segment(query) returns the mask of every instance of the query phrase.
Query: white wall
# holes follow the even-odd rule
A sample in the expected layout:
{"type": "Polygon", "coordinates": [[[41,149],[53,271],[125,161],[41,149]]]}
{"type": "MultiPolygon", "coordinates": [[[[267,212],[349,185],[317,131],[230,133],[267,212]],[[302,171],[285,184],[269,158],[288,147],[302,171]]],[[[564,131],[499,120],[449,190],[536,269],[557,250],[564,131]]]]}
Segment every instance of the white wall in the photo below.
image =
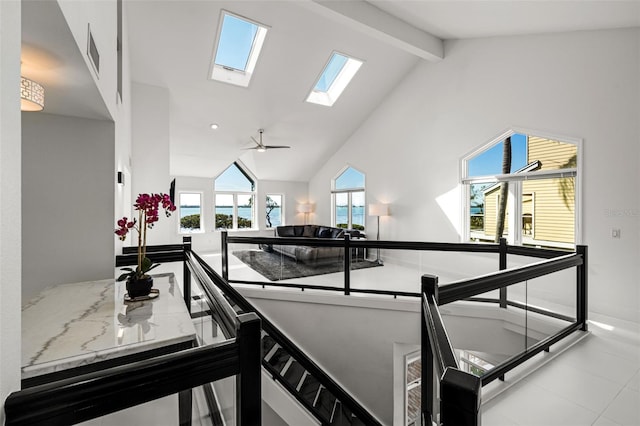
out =
{"type": "Polygon", "coordinates": [[[72,34],[99,91],[112,117],[116,117],[117,63],[116,41],[117,35],[117,5],[116,0],[84,1],[70,0],[57,0],[72,34]],[[91,33],[100,56],[99,75],[95,73],[87,55],[88,37],[89,26],[91,29],[91,33]]]}
{"type": "MultiPolygon", "coordinates": [[[[132,203],[140,193],[169,193],[171,179],[169,175],[169,143],[170,135],[169,118],[170,114],[169,91],[165,88],[138,83],[132,83],[132,141],[131,166],[132,170],[131,185],[132,203]]],[[[168,244],[176,238],[176,233],[171,220],[161,217],[152,230],[147,235],[147,245],[168,244]]],[[[135,241],[128,239],[127,245],[136,245],[135,241]]]]}
{"type": "Polygon", "coordinates": [[[381,239],[459,242],[460,215],[459,158],[512,126],[583,139],[584,154],[583,175],[582,241],[589,246],[589,304],[592,311],[638,321],[640,297],[637,286],[640,252],[639,130],[640,100],[640,29],[544,35],[447,41],[445,60],[436,64],[422,63],[410,74],[312,179],[309,185],[310,199],[317,201],[319,220],[330,220],[329,190],[331,178],[348,162],[367,174],[367,199],[391,203],[392,216],[381,219],[381,239]],[[621,228],[621,239],[611,239],[611,228],[621,228]]]}
{"type": "Polygon", "coordinates": [[[114,209],[113,184],[115,179],[114,162],[114,122],[61,116],[43,113],[22,113],[22,253],[23,259],[22,278],[23,300],[29,300],[45,287],[55,284],[103,279],[113,277],[114,257],[113,213],[114,209]]]}
{"type": "MultiPolygon", "coordinates": [[[[0,26],[2,34],[0,38],[0,186],[2,190],[0,194],[0,383],[0,401],[4,402],[9,393],[20,390],[21,343],[21,218],[21,131],[19,105],[21,21],[21,7],[19,1],[1,1],[0,6],[0,26]]],[[[0,424],[4,424],[5,419],[4,410],[0,410],[0,424]]]]}
{"type": "Polygon", "coordinates": [[[392,424],[394,391],[393,366],[394,343],[420,344],[420,317],[418,300],[404,301],[397,299],[378,300],[361,297],[334,296],[310,292],[290,292],[275,290],[265,291],[245,288],[239,290],[264,314],[344,388],[384,424],[392,424]]]}

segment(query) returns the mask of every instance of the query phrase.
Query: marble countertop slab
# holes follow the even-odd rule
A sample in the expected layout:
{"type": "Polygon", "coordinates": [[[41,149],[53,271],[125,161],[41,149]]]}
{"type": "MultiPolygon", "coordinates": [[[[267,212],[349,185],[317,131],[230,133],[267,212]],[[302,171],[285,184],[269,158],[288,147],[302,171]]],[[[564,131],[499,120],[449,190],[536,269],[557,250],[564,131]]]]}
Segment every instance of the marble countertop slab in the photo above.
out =
{"type": "Polygon", "coordinates": [[[195,340],[195,330],[176,279],[172,273],[154,275],[154,287],[160,291],[159,298],[137,302],[124,302],[125,284],[112,279],[53,286],[47,289],[22,307],[22,379],[27,378],[161,347],[195,340]]]}

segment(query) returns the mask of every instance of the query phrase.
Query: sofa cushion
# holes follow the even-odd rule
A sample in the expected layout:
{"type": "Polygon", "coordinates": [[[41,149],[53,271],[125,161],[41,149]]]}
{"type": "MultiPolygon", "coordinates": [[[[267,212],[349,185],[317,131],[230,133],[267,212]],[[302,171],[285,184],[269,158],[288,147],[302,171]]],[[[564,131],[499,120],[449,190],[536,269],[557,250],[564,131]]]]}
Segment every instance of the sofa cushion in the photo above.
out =
{"type": "Polygon", "coordinates": [[[339,228],[332,228],[331,231],[331,238],[339,238],[343,236],[344,232],[344,230],[339,228]]]}
{"type": "Polygon", "coordinates": [[[277,233],[279,237],[294,237],[295,235],[293,226],[280,226],[275,229],[277,229],[277,233]]]}
{"type": "Polygon", "coordinates": [[[305,226],[304,227],[303,234],[302,236],[306,238],[314,238],[317,236],[318,226],[314,225],[307,225],[305,226]]]}
{"type": "Polygon", "coordinates": [[[320,238],[332,238],[332,229],[327,227],[320,226],[318,229],[317,233],[317,237],[320,238]]]}
{"type": "Polygon", "coordinates": [[[294,230],[294,236],[297,237],[302,237],[304,232],[305,226],[303,225],[295,225],[293,226],[294,230]]]}

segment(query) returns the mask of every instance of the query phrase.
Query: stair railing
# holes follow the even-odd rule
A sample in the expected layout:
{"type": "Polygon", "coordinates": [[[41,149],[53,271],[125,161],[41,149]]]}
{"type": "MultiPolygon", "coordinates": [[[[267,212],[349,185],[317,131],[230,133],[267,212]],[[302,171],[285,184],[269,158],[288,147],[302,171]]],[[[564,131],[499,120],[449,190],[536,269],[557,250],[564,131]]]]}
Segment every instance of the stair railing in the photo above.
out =
{"type": "MultiPolygon", "coordinates": [[[[382,425],[379,421],[365,408],[348,393],[331,377],[301,350],[277,327],[271,322],[208,264],[195,253],[191,253],[193,257],[217,287],[235,304],[244,312],[253,312],[260,317],[263,331],[272,338],[325,388],[362,423],[368,426],[382,425]]],[[[272,377],[290,392],[295,398],[321,421],[327,421],[319,416],[315,409],[280,375],[276,373],[267,361],[263,360],[263,366],[272,373],[272,377]]]]}
{"type": "MultiPolygon", "coordinates": [[[[546,260],[516,268],[496,272],[479,277],[438,286],[438,277],[423,274],[422,281],[422,319],[421,323],[422,361],[422,382],[423,396],[421,404],[422,414],[424,422],[433,422],[437,424],[467,426],[480,426],[481,387],[496,379],[504,380],[505,374],[539,353],[549,351],[550,347],[578,330],[587,331],[587,246],[578,246],[575,253],[546,260]],[[479,300],[475,296],[494,290],[502,290],[512,285],[574,267],[576,268],[576,312],[575,319],[563,316],[562,320],[567,320],[571,323],[555,333],[509,358],[480,377],[459,370],[455,355],[437,307],[460,300],[479,300]],[[433,387],[440,390],[439,413],[438,417],[438,399],[433,387]]],[[[543,312],[527,306],[528,311],[548,314],[547,310],[543,312]]],[[[521,308],[520,303],[506,302],[505,307],[509,305],[521,308]]]]}

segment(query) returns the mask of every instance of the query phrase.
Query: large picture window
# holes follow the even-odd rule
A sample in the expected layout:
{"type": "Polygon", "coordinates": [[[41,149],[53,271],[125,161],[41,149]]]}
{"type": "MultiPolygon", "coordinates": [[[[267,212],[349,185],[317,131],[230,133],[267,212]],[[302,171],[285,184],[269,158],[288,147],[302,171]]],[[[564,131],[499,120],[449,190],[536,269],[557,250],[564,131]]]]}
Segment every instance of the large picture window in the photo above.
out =
{"type": "Polygon", "coordinates": [[[192,233],[203,232],[204,230],[202,223],[202,193],[193,193],[181,192],[179,195],[180,233],[192,233]]]}
{"type": "Polygon", "coordinates": [[[467,191],[465,210],[466,240],[493,242],[504,236],[510,244],[572,249],[579,243],[579,203],[577,187],[580,153],[580,141],[535,135],[530,132],[508,131],[499,138],[480,148],[463,159],[463,183],[467,191]]]}
{"type": "Polygon", "coordinates": [[[332,181],[332,201],[333,207],[332,224],[336,227],[348,229],[355,229],[364,231],[365,227],[365,175],[361,172],[351,167],[347,167],[332,181]]]}
{"type": "Polygon", "coordinates": [[[255,228],[255,180],[237,161],[230,166],[220,175],[215,180],[214,186],[215,194],[215,229],[238,229],[255,228]]]}
{"type": "Polygon", "coordinates": [[[265,210],[266,228],[273,228],[284,225],[283,199],[283,195],[279,194],[268,194],[266,197],[265,210]]]}

